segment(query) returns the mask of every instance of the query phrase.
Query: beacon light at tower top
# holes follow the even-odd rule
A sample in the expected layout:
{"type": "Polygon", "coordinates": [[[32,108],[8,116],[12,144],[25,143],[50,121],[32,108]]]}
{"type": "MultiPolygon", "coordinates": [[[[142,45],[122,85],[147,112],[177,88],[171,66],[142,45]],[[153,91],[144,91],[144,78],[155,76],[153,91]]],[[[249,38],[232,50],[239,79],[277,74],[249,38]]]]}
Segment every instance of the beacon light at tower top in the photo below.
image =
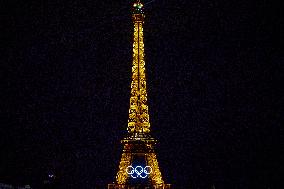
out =
{"type": "Polygon", "coordinates": [[[139,2],[140,3],[134,3],[133,7],[141,9],[143,6],[143,4],[139,2]]]}
{"type": "Polygon", "coordinates": [[[139,1],[141,0],[136,1],[138,0],[134,1],[133,6],[133,13],[136,14],[144,14],[143,9],[143,4],[139,1]]]}

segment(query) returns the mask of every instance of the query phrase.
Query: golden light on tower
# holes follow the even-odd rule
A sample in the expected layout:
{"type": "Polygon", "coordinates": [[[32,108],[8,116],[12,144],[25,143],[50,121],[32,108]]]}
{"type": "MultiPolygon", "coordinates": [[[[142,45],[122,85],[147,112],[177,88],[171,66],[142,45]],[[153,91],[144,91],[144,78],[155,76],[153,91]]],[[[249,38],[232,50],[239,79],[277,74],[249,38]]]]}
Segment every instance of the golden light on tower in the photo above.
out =
{"type": "Polygon", "coordinates": [[[145,68],[144,51],[143,32],[144,14],[133,14],[134,30],[133,54],[132,75],[131,89],[130,106],[129,111],[128,130],[129,132],[144,133],[149,133],[150,131],[149,115],[148,110],[147,100],[146,81],[145,68]]]}
{"type": "Polygon", "coordinates": [[[165,184],[160,171],[154,147],[156,143],[155,139],[150,136],[150,127],[149,114],[147,102],[146,77],[145,70],[143,28],[144,20],[145,16],[143,10],[143,5],[140,0],[136,0],[133,4],[133,12],[132,17],[134,26],[133,43],[133,52],[132,75],[130,101],[128,125],[127,127],[128,135],[122,141],[123,147],[123,151],[117,174],[115,183],[107,185],[109,189],[119,189],[136,188],[128,183],[131,178],[148,178],[148,186],[159,189],[166,189],[170,188],[170,184],[165,184]],[[133,163],[136,158],[144,159],[145,167],[139,166],[133,167],[133,163]]]}

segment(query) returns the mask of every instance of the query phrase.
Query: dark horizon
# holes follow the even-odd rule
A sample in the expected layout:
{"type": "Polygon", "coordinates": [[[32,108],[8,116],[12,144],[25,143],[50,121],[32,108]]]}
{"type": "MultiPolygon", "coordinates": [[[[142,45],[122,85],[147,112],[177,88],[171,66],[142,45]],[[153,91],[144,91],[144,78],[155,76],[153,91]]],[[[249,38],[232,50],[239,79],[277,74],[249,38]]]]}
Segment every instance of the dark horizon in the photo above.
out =
{"type": "MultiPolygon", "coordinates": [[[[194,188],[207,189],[214,185],[216,189],[228,188],[243,189],[276,189],[283,185],[283,128],[280,124],[283,120],[283,82],[283,12],[280,5],[263,0],[259,1],[191,1],[147,0],[145,6],[145,15],[144,35],[148,98],[152,134],[159,142],[156,149],[159,163],[165,181],[177,189],[194,188]]],[[[31,185],[33,189],[43,188],[44,180],[48,180],[48,174],[56,175],[53,188],[68,189],[82,189],[101,188],[114,181],[122,150],[120,141],[126,134],[130,93],[133,27],[131,17],[131,1],[85,1],[73,0],[24,2],[11,0],[4,3],[2,17],[2,40],[1,47],[4,56],[2,60],[2,83],[1,130],[0,183],[19,185],[31,185]]]]}

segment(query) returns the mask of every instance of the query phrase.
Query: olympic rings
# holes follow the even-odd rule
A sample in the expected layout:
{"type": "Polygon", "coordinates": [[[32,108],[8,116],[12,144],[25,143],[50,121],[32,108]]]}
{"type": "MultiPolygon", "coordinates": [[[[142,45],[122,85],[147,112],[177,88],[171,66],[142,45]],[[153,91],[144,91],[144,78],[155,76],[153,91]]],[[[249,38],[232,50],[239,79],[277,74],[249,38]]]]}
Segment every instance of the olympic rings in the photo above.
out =
{"type": "Polygon", "coordinates": [[[132,166],[128,166],[126,169],[126,173],[132,177],[133,178],[139,178],[139,177],[144,179],[145,178],[150,174],[152,173],[152,168],[149,166],[145,166],[144,168],[141,166],[136,166],[135,168],[132,166]]]}

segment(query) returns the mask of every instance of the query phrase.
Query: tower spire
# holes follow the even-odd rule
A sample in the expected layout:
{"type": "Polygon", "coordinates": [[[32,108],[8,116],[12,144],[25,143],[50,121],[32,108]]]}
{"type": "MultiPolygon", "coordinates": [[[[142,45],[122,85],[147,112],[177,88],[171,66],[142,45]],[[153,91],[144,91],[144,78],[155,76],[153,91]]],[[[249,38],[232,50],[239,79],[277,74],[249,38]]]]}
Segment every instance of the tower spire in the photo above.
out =
{"type": "Polygon", "coordinates": [[[150,126],[148,109],[147,100],[146,79],[145,70],[144,49],[143,34],[143,28],[144,20],[145,16],[143,10],[143,5],[141,0],[135,0],[133,4],[133,8],[132,15],[134,26],[134,31],[133,52],[132,73],[131,92],[129,114],[128,125],[128,129],[127,129],[129,133],[150,133],[150,126]]]}

